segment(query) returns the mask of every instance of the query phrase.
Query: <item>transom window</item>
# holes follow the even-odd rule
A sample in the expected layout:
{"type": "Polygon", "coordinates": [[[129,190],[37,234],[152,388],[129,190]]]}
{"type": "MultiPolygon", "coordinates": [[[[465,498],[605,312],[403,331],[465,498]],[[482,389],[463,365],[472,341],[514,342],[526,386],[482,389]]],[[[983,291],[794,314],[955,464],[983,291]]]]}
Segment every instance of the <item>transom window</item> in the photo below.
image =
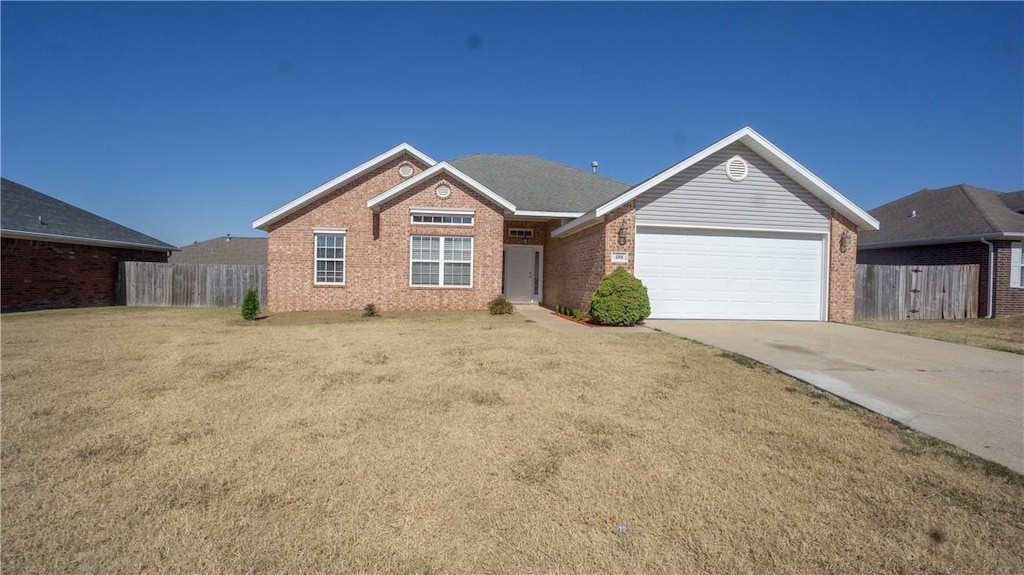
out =
{"type": "Polygon", "coordinates": [[[534,234],[532,229],[518,228],[510,228],[508,231],[508,236],[515,238],[532,238],[534,234]]]}
{"type": "Polygon", "coordinates": [[[421,224],[438,224],[461,225],[473,225],[474,221],[474,216],[472,212],[456,213],[415,212],[412,212],[412,223],[421,224]]]}
{"type": "Polygon", "coordinates": [[[460,287],[472,287],[473,237],[411,236],[411,245],[410,286],[460,287]]]}
{"type": "Polygon", "coordinates": [[[315,240],[315,275],[314,280],[316,284],[344,285],[345,243],[345,233],[342,229],[337,231],[320,231],[314,232],[315,240]]]}

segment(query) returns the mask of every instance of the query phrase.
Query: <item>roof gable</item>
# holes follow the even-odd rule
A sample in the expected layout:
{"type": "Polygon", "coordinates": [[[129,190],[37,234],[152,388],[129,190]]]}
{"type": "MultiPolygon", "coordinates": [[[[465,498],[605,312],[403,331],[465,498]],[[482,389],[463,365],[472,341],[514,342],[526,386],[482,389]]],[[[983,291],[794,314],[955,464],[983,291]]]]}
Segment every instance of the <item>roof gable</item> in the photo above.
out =
{"type": "Polygon", "coordinates": [[[428,166],[434,166],[437,162],[407,143],[402,143],[395,147],[321,185],[300,197],[254,221],[253,228],[266,230],[268,226],[352,181],[403,154],[409,154],[428,166]]]}
{"type": "Polygon", "coordinates": [[[378,210],[390,199],[397,197],[430,178],[441,172],[445,173],[481,194],[497,205],[510,212],[516,212],[516,206],[476,180],[446,162],[440,162],[379,195],[369,199],[365,207],[378,210]]]}
{"type": "Polygon", "coordinates": [[[489,154],[473,154],[449,160],[450,164],[516,205],[519,211],[572,213],[581,214],[598,203],[609,201],[628,189],[627,185],[596,174],[536,156],[489,154]]]}
{"type": "Polygon", "coordinates": [[[68,243],[130,248],[154,251],[169,251],[178,250],[174,246],[15,182],[3,178],[0,182],[2,209],[0,213],[0,233],[8,237],[18,237],[68,243]]]}
{"type": "Polygon", "coordinates": [[[1002,236],[1013,237],[1024,236],[1024,214],[1016,213],[1011,207],[1017,199],[1016,194],[1008,194],[964,184],[938,189],[925,189],[903,197],[871,210],[871,214],[881,222],[881,229],[864,233],[859,238],[858,245],[862,248],[967,241],[985,236],[991,238],[1002,236]]]}
{"type": "Polygon", "coordinates": [[[590,222],[605,215],[714,154],[737,142],[742,143],[791,179],[829,206],[841,213],[855,223],[859,229],[878,229],[878,221],[870,215],[751,128],[745,127],[638,184],[622,194],[552,232],[555,237],[562,236],[584,227],[590,222]]]}

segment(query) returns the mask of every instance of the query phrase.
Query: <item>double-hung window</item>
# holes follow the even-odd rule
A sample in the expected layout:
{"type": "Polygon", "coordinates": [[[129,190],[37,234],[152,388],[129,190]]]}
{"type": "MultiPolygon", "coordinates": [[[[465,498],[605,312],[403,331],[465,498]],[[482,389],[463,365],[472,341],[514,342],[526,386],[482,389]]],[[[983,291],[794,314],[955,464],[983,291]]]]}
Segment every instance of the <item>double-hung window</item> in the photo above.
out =
{"type": "Polygon", "coordinates": [[[314,283],[328,285],[344,285],[345,275],[345,230],[314,230],[315,242],[315,270],[314,283]]]}
{"type": "Polygon", "coordinates": [[[411,236],[410,279],[411,286],[457,287],[472,287],[473,237],[427,236],[411,236]]]}
{"type": "Polygon", "coordinates": [[[1011,242],[1011,256],[1010,287],[1020,288],[1024,287],[1024,257],[1021,256],[1024,251],[1024,242],[1011,242]]]}

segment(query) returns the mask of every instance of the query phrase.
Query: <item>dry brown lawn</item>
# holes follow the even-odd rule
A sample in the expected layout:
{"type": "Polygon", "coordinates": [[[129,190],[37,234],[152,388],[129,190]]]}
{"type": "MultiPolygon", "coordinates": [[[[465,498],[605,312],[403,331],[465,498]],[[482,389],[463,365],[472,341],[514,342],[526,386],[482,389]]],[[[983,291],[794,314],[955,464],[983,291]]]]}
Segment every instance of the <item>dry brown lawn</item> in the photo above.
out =
{"type": "Polygon", "coordinates": [[[2,318],[2,562],[3,573],[271,572],[376,573],[1024,573],[1024,481],[1010,473],[828,397],[756,364],[663,333],[553,335],[520,318],[471,314],[407,316],[365,320],[350,314],[293,314],[245,324],[230,310],[109,308],[7,315],[2,318]]]}
{"type": "Polygon", "coordinates": [[[990,319],[936,320],[868,321],[856,322],[860,326],[926,338],[1020,354],[1024,354],[1024,316],[1009,317],[990,319]]]}

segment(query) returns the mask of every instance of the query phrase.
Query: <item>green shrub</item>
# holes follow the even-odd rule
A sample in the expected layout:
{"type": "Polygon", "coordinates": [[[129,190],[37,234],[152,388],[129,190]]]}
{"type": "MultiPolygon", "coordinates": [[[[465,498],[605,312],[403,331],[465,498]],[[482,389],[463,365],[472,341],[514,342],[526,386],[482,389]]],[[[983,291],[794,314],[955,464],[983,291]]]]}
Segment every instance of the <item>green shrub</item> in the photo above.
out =
{"type": "Polygon", "coordinates": [[[241,316],[246,320],[255,320],[259,315],[260,307],[258,294],[256,288],[251,287],[246,291],[241,308],[241,316]]]}
{"type": "Polygon", "coordinates": [[[499,296],[491,301],[489,304],[489,313],[493,315],[514,314],[514,309],[513,304],[503,297],[499,296]]]}
{"type": "Polygon", "coordinates": [[[590,302],[590,317],[595,322],[604,325],[625,326],[636,325],[645,319],[650,313],[650,305],[647,291],[643,284],[625,269],[620,267],[610,274],[602,278],[590,302]]]}
{"type": "Polygon", "coordinates": [[[587,317],[587,313],[582,310],[574,310],[576,309],[572,310],[572,314],[574,318],[580,321],[584,321],[587,317]]]}
{"type": "Polygon", "coordinates": [[[369,303],[364,306],[362,315],[365,317],[377,317],[381,314],[373,303],[369,303]]]}

